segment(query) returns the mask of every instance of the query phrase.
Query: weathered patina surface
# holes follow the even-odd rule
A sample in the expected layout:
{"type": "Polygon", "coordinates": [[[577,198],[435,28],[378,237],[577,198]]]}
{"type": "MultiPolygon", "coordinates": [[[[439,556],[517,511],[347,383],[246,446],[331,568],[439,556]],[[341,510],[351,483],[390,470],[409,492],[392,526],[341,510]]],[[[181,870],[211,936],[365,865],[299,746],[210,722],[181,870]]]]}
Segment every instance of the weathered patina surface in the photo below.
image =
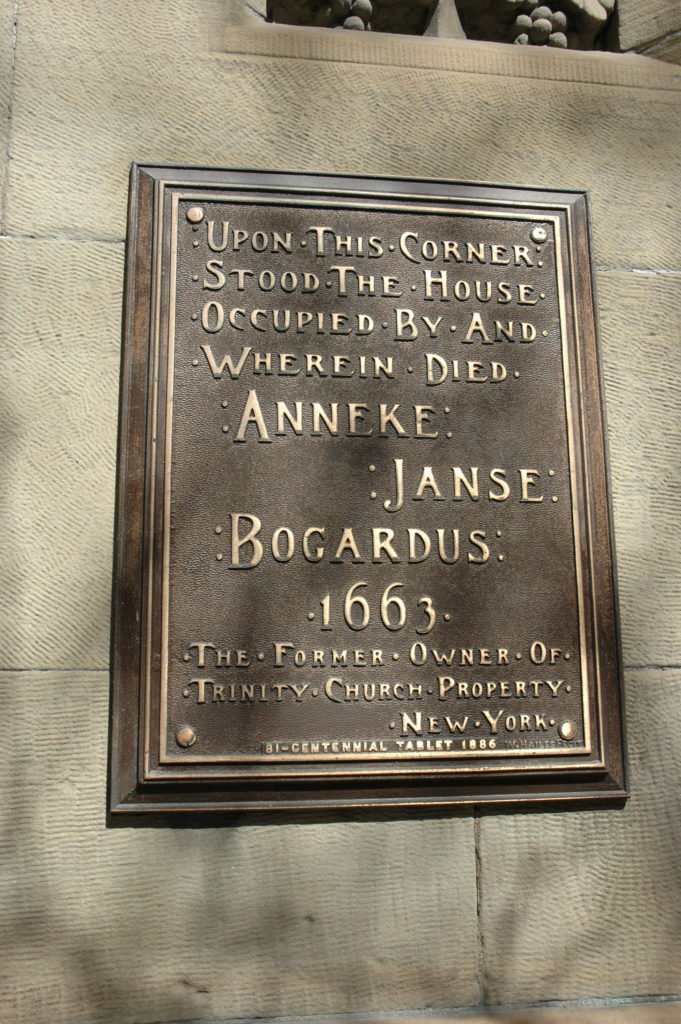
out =
{"type": "Polygon", "coordinates": [[[422,802],[622,794],[617,654],[599,386],[583,195],[453,184],[141,168],[135,172],[129,274],[120,484],[114,762],[120,789],[114,805],[311,803],[422,802]]]}

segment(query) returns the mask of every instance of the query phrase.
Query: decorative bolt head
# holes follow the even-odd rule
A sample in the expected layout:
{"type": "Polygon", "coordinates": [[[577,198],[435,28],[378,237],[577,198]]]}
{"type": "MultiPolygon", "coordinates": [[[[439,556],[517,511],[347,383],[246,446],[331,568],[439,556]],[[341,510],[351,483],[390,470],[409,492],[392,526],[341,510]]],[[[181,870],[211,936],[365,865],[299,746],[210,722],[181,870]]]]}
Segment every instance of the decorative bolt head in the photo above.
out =
{"type": "Polygon", "coordinates": [[[203,220],[204,216],[204,210],[199,207],[192,207],[186,212],[186,217],[187,221],[193,224],[198,224],[203,220]]]}
{"type": "Polygon", "coordinates": [[[534,242],[540,244],[547,240],[547,233],[545,229],[541,226],[537,226],[532,229],[531,233],[531,237],[534,242]]]}
{"type": "Polygon", "coordinates": [[[562,738],[566,740],[571,740],[575,737],[577,730],[577,726],[575,722],[570,720],[565,720],[559,727],[559,733],[562,738]]]}
{"type": "Polygon", "coordinates": [[[176,734],[176,741],[178,745],[184,748],[190,748],[196,741],[196,735],[193,729],[188,726],[186,726],[179,729],[176,734]]]}

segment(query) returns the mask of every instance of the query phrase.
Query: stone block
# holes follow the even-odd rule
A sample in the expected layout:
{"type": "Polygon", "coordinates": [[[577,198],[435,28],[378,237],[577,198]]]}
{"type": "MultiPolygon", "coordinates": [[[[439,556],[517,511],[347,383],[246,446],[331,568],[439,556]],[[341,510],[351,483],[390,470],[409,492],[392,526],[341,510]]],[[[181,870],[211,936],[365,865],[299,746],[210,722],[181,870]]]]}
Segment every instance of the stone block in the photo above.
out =
{"type": "Polygon", "coordinates": [[[681,594],[678,584],[681,573],[681,552],[676,541],[681,487],[681,390],[676,379],[681,337],[681,275],[660,275],[611,272],[597,274],[597,279],[608,428],[622,626],[624,663],[633,666],[681,664],[681,594]]]}
{"type": "Polygon", "coordinates": [[[202,52],[210,48],[217,34],[224,30],[225,14],[233,8],[244,8],[238,0],[145,0],[144,4],[135,0],[119,0],[114,4],[101,0],[77,0],[64,4],[57,0],[40,0],[40,2],[19,5],[19,33],[22,42],[56,45],[79,52],[81,61],[94,62],[102,54],[109,54],[111,58],[127,53],[145,54],[173,49],[183,53],[202,52]]]}
{"type": "Polygon", "coordinates": [[[0,207],[4,213],[4,191],[9,143],[11,116],[11,106],[13,86],[15,43],[15,0],[0,0],[0,193],[2,200],[0,207]]]}
{"type": "Polygon", "coordinates": [[[681,725],[681,711],[678,700],[681,672],[677,670],[629,672],[626,682],[631,797],[624,809],[482,816],[479,852],[485,1003],[515,1004],[590,998],[632,997],[681,991],[681,838],[679,831],[681,804],[678,781],[681,770],[681,751],[675,738],[681,725]]]}
{"type": "MultiPolygon", "coordinates": [[[[596,261],[604,265],[675,268],[678,262],[676,238],[681,232],[681,128],[679,117],[681,76],[675,67],[640,57],[562,53],[519,53],[527,48],[444,39],[345,39],[362,34],[264,25],[226,33],[231,48],[250,47],[256,54],[191,54],[179,47],[149,51],[141,61],[135,49],[101,48],[93,61],[79,49],[38,38],[38,33],[20,35],[8,210],[10,232],[121,240],[124,236],[129,165],[132,161],[256,167],[478,180],[505,180],[537,185],[589,189],[592,193],[596,261]]],[[[136,34],[133,15],[126,36],[136,34]]]]}
{"type": "Polygon", "coordinates": [[[663,38],[657,42],[645,47],[644,51],[647,56],[674,64],[681,65],[681,29],[673,34],[663,38]]]}
{"type": "Polygon", "coordinates": [[[6,239],[0,242],[3,349],[3,394],[0,421],[3,488],[0,511],[5,549],[0,605],[4,625],[0,635],[0,667],[59,667],[104,668],[108,661],[112,542],[123,265],[122,245],[6,239]]]}
{"type": "MultiPolygon", "coordinates": [[[[483,1014],[475,1013],[457,1012],[443,1016],[437,1014],[425,1016],[409,1016],[391,1017],[386,1015],[379,1018],[355,1020],[352,1024],[450,1024],[454,1021],[466,1024],[679,1024],[681,1020],[681,1002],[643,1002],[632,1004],[620,1003],[610,1006],[606,1004],[595,1007],[567,1005],[550,1008],[534,1008],[518,1010],[508,1009],[490,1009],[483,1014]]],[[[340,1019],[327,1019],[323,1024],[344,1024],[340,1019]]],[[[306,1024],[303,1019],[288,1020],[286,1024],[306,1024]]]]}
{"type": "Polygon", "coordinates": [[[1,809],[0,854],[5,875],[0,918],[4,949],[0,1015],[5,1020],[65,1024],[111,1024],[381,1010],[391,1006],[466,1005],[476,1002],[476,889],[472,815],[421,818],[415,811],[393,820],[353,814],[354,820],[239,817],[240,827],[180,827],[107,829],[104,822],[108,673],[0,673],[0,701],[4,721],[11,724],[11,739],[0,747],[5,794],[1,809]]]}
{"type": "Polygon", "coordinates": [[[681,32],[681,10],[677,4],[668,0],[617,0],[617,18],[620,50],[640,49],[644,46],[674,32],[681,32]]]}

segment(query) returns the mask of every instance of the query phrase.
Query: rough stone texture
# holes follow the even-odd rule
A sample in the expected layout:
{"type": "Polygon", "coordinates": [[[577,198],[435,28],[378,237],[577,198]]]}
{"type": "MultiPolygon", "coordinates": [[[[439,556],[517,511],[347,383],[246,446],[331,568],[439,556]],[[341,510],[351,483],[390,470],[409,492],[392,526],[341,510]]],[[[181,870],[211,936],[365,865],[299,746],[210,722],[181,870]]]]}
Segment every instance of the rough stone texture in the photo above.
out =
{"type": "Polygon", "coordinates": [[[58,667],[105,668],[108,662],[110,589],[123,262],[123,245],[3,239],[0,243],[0,300],[3,347],[2,399],[0,403],[0,444],[3,486],[0,495],[0,521],[5,547],[0,594],[0,667],[58,667]]]}
{"type": "MultiPolygon", "coordinates": [[[[536,1008],[517,1010],[491,1008],[482,1013],[468,1013],[464,1011],[436,1011],[425,1016],[408,1014],[379,1014],[346,1016],[342,1018],[334,1016],[314,1019],[288,1016],[284,1018],[259,1020],[258,1024],[451,1024],[460,1020],[468,1024],[678,1024],[681,1020],[681,1002],[658,1002],[660,1003],[642,1002],[628,1005],[622,1002],[615,1006],[604,1006],[564,1005],[552,1008],[536,1008]]],[[[239,1021],[219,1021],[214,1024],[243,1024],[239,1021]]],[[[192,1024],[207,1024],[203,1020],[192,1024]]]]}
{"type": "Polygon", "coordinates": [[[5,182],[9,144],[10,128],[10,115],[14,76],[15,32],[14,28],[16,0],[0,0],[0,193],[2,197],[0,204],[0,210],[4,212],[5,182]]]}
{"type": "MultiPolygon", "coordinates": [[[[563,1007],[550,1009],[494,1010],[485,1013],[470,1015],[466,1013],[443,1016],[413,1016],[354,1019],[351,1024],[449,1024],[453,1021],[463,1021],[467,1024],[678,1024],[681,1020],[681,1003],[658,1004],[646,1002],[633,1005],[620,1004],[612,1007],[587,1008],[583,1007],[563,1007]]],[[[344,1024],[339,1020],[330,1019],[323,1024],[344,1024]]],[[[289,1024],[300,1024],[292,1020],[289,1024]]]]}
{"type": "MultiPolygon", "coordinates": [[[[22,0],[19,6],[16,89],[11,121],[11,171],[0,285],[7,336],[1,426],[3,455],[0,669],[0,685],[4,730],[0,913],[4,952],[0,1016],[14,1024],[117,1024],[297,1014],[329,1014],[478,1005],[478,961],[486,968],[485,998],[504,1003],[681,992],[679,893],[679,670],[631,671],[628,692],[634,796],[625,811],[484,816],[480,826],[482,916],[477,920],[472,816],[344,817],[303,822],[241,819],[241,828],[104,829],[108,681],[107,660],[119,330],[128,169],[132,160],[512,181],[590,189],[604,351],[626,662],[635,666],[680,664],[678,573],[679,391],[671,388],[678,359],[681,211],[681,72],[643,57],[563,53],[439,39],[415,40],[257,25],[263,1],[211,0],[22,0]]],[[[503,1012],[508,1024],[677,1023],[676,1005],[503,1012]]],[[[11,60],[12,3],[0,2],[4,58],[11,60]]]]}
{"type": "Polygon", "coordinates": [[[456,7],[453,0],[439,0],[435,8],[424,34],[429,37],[452,38],[464,38],[464,33],[456,7]]]}
{"type": "Polygon", "coordinates": [[[11,724],[11,737],[0,748],[5,784],[0,845],[4,879],[1,915],[4,981],[0,993],[0,1018],[14,1024],[130,1024],[134,1022],[373,1010],[476,1001],[475,879],[472,818],[372,820],[266,825],[255,818],[240,828],[106,829],[104,824],[108,673],[26,673],[0,673],[2,720],[11,724]],[[452,931],[443,942],[442,916],[452,923],[452,931]]]}
{"type": "MultiPolygon", "coordinates": [[[[439,40],[414,40],[419,58],[449,62],[441,69],[381,67],[375,46],[371,65],[331,64],[331,56],[338,36],[368,41],[360,33],[264,26],[244,34],[276,49],[275,42],[294,38],[300,47],[327,47],[322,59],[248,59],[209,55],[197,61],[187,54],[151,52],[141,58],[118,47],[98,49],[96,61],[85,60],[79,48],[40,41],[38,31],[24,31],[21,21],[7,223],[11,232],[117,239],[123,236],[129,164],[131,160],[241,166],[414,175],[482,180],[492,179],[592,189],[596,261],[643,267],[669,267],[678,261],[676,238],[681,232],[681,127],[678,116],[681,75],[674,67],[634,57],[609,59],[536,50],[531,56],[501,45],[439,40]],[[573,80],[585,67],[617,89],[573,80]],[[536,81],[522,76],[526,67],[534,74],[562,75],[561,81],[545,80],[538,94],[536,81]],[[467,72],[454,70],[463,47],[474,47],[467,72]],[[589,138],[578,159],[564,160],[581,138],[589,138]],[[52,181],[69,182],[55,203],[52,181]],[[661,87],[651,91],[648,67],[661,87]],[[668,184],[663,197],[658,189],[661,178],[668,184]],[[341,116],[337,97],[344,96],[341,116]],[[450,93],[457,103],[442,101],[450,93]]],[[[406,60],[404,40],[381,37],[382,53],[406,60]]]]}
{"type": "MultiPolygon", "coordinates": [[[[550,1009],[534,1009],[518,1011],[491,1011],[481,1015],[457,1014],[453,1016],[441,1016],[386,1018],[382,1022],[378,1020],[356,1020],[353,1024],[416,1024],[451,1024],[452,1020],[463,1021],[467,1024],[677,1024],[681,1019],[681,1003],[656,1004],[647,1002],[634,1005],[619,1005],[611,1007],[586,1008],[565,1007],[550,1009]]],[[[343,1024],[332,1020],[327,1024],[343,1024]]]]}
{"type": "Polygon", "coordinates": [[[517,1012],[502,1012],[491,1016],[464,1018],[470,1024],[677,1024],[681,1019],[681,1007],[678,1003],[660,1004],[643,1003],[636,1005],[619,1005],[611,1008],[603,1007],[589,1009],[581,1008],[542,1009],[517,1012]]]}
{"type": "Polygon", "coordinates": [[[670,35],[651,45],[640,48],[646,55],[661,60],[676,64],[681,64],[681,29],[670,35]]]}
{"type": "Polygon", "coordinates": [[[492,1003],[538,1002],[594,995],[609,997],[681,992],[680,924],[681,916],[681,750],[675,739],[681,724],[681,708],[678,700],[681,672],[676,670],[630,671],[625,681],[632,798],[624,809],[584,813],[534,814],[482,818],[480,854],[486,1000],[492,1003]]]}
{"type": "Polygon", "coordinates": [[[29,2],[19,1],[19,28],[20,42],[31,41],[67,48],[75,48],[83,53],[134,51],[146,53],[173,50],[201,54],[211,46],[224,29],[225,14],[244,7],[238,0],[143,0],[116,0],[116,4],[103,0],[42,0],[29,2]]]}
{"type": "Polygon", "coordinates": [[[681,31],[681,9],[678,3],[667,0],[617,0],[619,36],[619,45],[622,50],[639,49],[671,33],[681,31]]]}
{"type": "Polygon", "coordinates": [[[610,455],[622,625],[624,663],[630,665],[681,664],[681,551],[675,539],[678,523],[681,482],[681,394],[672,369],[678,362],[681,337],[681,274],[650,275],[619,272],[601,272],[597,276],[610,455]]]}

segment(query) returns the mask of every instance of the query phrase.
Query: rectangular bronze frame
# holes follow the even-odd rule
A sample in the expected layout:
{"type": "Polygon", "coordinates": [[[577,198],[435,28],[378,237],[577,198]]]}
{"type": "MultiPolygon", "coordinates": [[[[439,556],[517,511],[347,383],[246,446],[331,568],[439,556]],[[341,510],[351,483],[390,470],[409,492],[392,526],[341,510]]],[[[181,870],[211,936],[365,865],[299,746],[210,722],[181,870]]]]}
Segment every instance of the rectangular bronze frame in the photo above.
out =
{"type": "Polygon", "coordinates": [[[384,806],[610,801],[626,797],[621,700],[621,678],[612,536],[608,499],[605,434],[590,262],[586,196],[579,192],[433,181],[167,167],[133,166],[131,182],[122,367],[112,649],[110,813],[384,806]],[[470,756],[444,765],[423,763],[407,767],[396,757],[354,761],[341,771],[309,761],[293,768],[284,763],[226,766],[191,769],[185,756],[180,767],[149,765],[149,706],[145,689],[153,676],[164,684],[164,655],[146,641],[154,579],[162,562],[159,538],[153,536],[154,446],[151,439],[158,396],[154,389],[155,359],[162,358],[153,333],[171,330],[155,311],[161,267],[171,251],[168,225],[164,220],[164,191],[179,188],[183,196],[268,195],[268,201],[378,206],[403,203],[426,211],[436,205],[470,211],[539,209],[543,220],[552,219],[562,232],[563,273],[574,320],[564,331],[574,346],[580,395],[571,399],[578,423],[587,507],[572,512],[582,525],[590,569],[587,589],[591,597],[594,634],[599,640],[592,652],[598,689],[589,698],[595,718],[594,749],[598,755],[582,763],[565,757],[554,767],[546,757],[540,767],[527,751],[505,766],[499,759],[470,756]]]}

